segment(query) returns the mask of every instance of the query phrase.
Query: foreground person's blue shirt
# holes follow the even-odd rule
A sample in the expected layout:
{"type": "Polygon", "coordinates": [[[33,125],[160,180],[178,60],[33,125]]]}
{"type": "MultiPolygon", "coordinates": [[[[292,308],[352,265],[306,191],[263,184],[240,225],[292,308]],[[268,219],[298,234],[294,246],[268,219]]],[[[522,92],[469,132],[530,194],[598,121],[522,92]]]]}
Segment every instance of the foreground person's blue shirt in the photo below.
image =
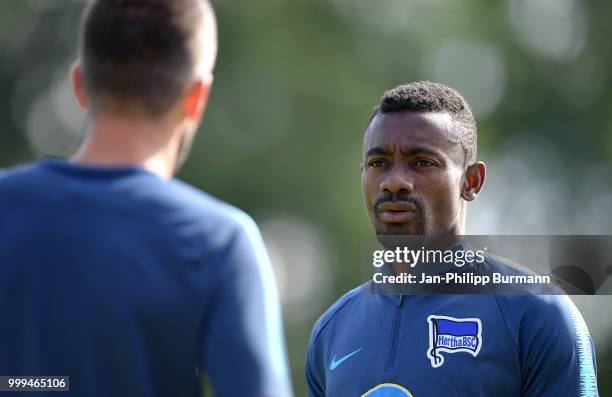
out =
{"type": "MultiPolygon", "coordinates": [[[[370,293],[373,285],[368,283],[344,295],[319,320],[313,329],[306,365],[306,373],[310,397],[343,397],[352,396],[385,397],[428,397],[433,396],[480,397],[597,397],[594,348],[582,317],[568,297],[561,295],[386,295],[370,293]]],[[[487,272],[515,273],[503,263],[488,258],[485,264],[487,272]]]]}
{"type": "Polygon", "coordinates": [[[205,372],[217,396],[287,396],[291,394],[287,372],[276,287],[271,267],[257,227],[247,215],[176,180],[165,181],[138,167],[106,168],[77,166],[64,162],[47,160],[38,164],[0,172],[0,375],[70,376],[71,396],[195,396],[200,394],[199,379],[205,372]]]}

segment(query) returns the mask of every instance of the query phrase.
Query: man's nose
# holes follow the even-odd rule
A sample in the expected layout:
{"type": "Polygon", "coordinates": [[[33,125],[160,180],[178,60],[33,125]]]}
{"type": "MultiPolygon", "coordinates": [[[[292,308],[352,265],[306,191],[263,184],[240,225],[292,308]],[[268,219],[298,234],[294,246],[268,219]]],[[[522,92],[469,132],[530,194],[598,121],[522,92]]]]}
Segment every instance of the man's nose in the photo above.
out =
{"type": "Polygon", "coordinates": [[[381,182],[380,187],[380,191],[384,192],[388,192],[393,194],[404,193],[411,193],[414,188],[414,182],[409,173],[397,166],[392,169],[388,173],[381,182]]]}

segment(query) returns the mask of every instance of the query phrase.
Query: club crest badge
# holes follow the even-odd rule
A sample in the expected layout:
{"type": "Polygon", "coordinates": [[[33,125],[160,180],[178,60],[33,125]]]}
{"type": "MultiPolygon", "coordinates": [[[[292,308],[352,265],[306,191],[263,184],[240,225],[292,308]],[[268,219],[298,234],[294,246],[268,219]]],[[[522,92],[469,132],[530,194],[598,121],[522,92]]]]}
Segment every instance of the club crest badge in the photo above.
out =
{"type": "Polygon", "coordinates": [[[454,353],[463,352],[468,353],[475,357],[478,355],[482,345],[482,325],[480,319],[476,318],[457,318],[445,316],[431,315],[427,318],[429,326],[429,348],[426,355],[430,359],[432,367],[437,368],[444,364],[444,356],[440,353],[454,353]]]}

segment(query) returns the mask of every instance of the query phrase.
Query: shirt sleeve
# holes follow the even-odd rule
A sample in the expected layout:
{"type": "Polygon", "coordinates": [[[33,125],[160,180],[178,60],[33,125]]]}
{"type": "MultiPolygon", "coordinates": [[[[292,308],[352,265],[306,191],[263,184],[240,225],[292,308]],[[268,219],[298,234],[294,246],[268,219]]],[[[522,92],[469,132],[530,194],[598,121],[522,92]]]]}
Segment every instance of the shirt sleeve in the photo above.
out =
{"type": "Polygon", "coordinates": [[[315,328],[308,347],[305,369],[308,392],[308,397],[324,397],[325,393],[319,376],[315,358],[316,353],[315,349],[316,327],[315,328]]]}
{"type": "Polygon", "coordinates": [[[596,377],[595,352],[588,330],[580,313],[568,297],[564,296],[537,297],[542,301],[532,310],[527,311],[521,325],[519,341],[520,357],[523,377],[522,382],[522,397],[598,397],[596,377]]]}
{"type": "Polygon", "coordinates": [[[220,264],[216,292],[213,298],[211,311],[204,322],[201,364],[208,376],[216,397],[254,396],[285,397],[293,395],[288,374],[278,295],[272,267],[257,226],[251,219],[244,215],[227,249],[225,257],[220,264]]]}

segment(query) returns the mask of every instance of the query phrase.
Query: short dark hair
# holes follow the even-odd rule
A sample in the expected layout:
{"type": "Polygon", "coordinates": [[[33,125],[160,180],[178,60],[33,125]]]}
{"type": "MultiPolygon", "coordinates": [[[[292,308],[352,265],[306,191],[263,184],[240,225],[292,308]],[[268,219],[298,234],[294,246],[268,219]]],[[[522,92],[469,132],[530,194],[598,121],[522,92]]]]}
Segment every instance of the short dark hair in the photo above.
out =
{"type": "Polygon", "coordinates": [[[169,110],[198,72],[211,72],[216,54],[216,23],[213,10],[207,0],[92,0],[83,17],[79,44],[85,89],[90,97],[94,111],[100,99],[107,98],[115,103],[132,105],[152,116],[161,116],[169,110]]]}
{"type": "Polygon", "coordinates": [[[460,93],[446,85],[429,81],[420,81],[398,86],[385,92],[381,99],[380,104],[376,106],[370,120],[379,114],[399,112],[437,112],[450,114],[457,126],[457,132],[465,152],[465,157],[468,163],[476,161],[477,145],[477,130],[475,120],[469,105],[460,93]]]}

